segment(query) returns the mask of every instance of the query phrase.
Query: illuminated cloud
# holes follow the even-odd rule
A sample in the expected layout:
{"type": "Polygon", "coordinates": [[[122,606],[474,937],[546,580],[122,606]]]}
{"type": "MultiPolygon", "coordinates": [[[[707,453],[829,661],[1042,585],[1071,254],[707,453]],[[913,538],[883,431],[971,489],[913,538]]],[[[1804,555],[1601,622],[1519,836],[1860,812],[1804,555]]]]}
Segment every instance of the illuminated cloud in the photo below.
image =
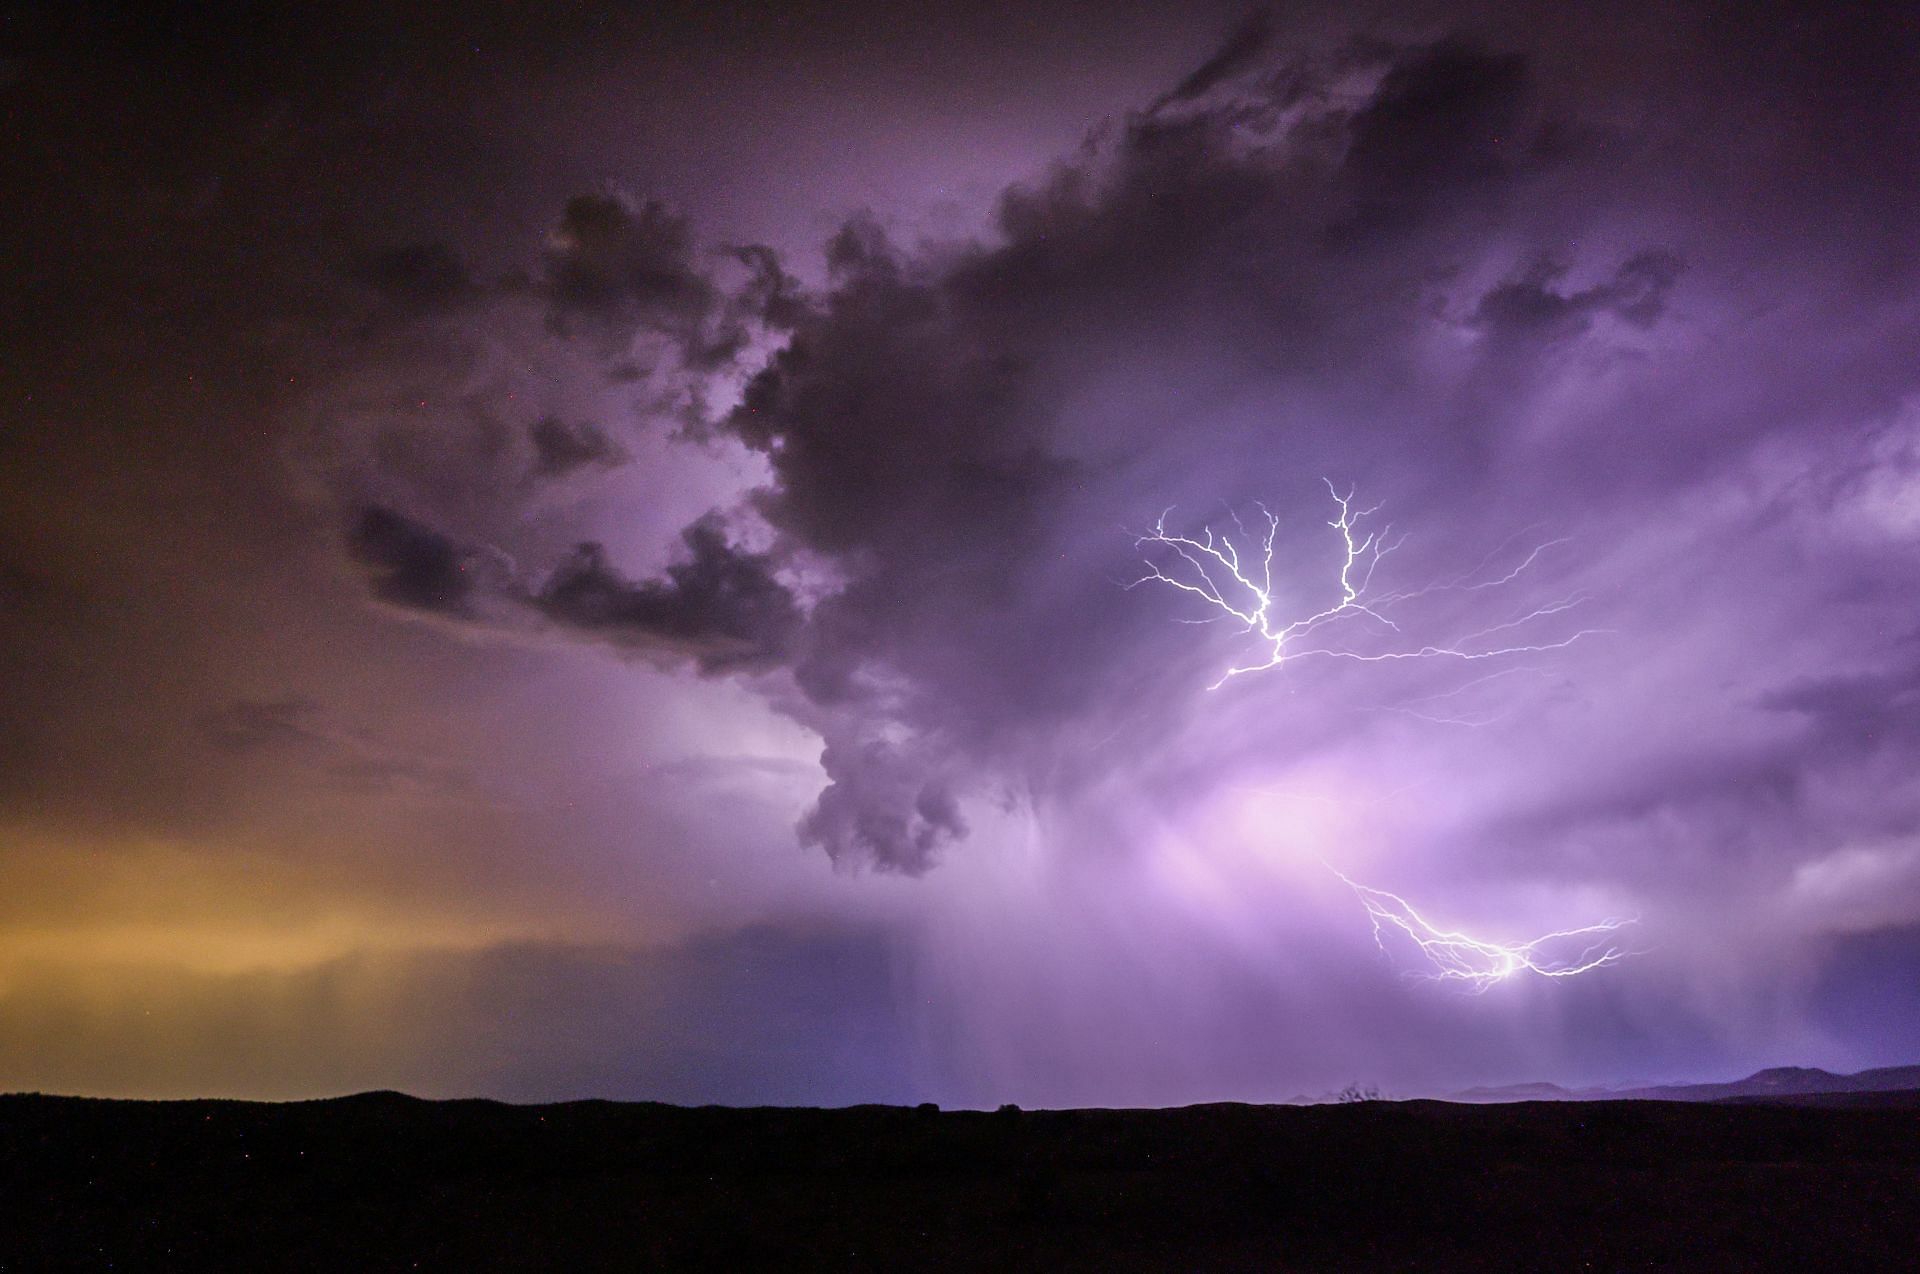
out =
{"type": "Polygon", "coordinates": [[[1591,20],[1562,6],[1468,4],[1184,13],[1111,6],[1024,22],[958,5],[883,24],[857,6],[744,24],[711,10],[473,8],[460,26],[358,5],[229,25],[118,14],[8,30],[7,109],[37,123],[12,151],[0,228],[20,259],[0,370],[0,661],[23,672],[0,700],[0,835],[44,866],[9,876],[1,1083],[26,1087],[293,1094],[359,1084],[543,1095],[1157,1102],[1321,1092],[1358,1080],[1412,1092],[1511,1079],[1590,1080],[1911,1061],[1920,737],[1913,728],[1920,140],[1906,102],[1914,33],[1892,14],[1793,3],[1735,12],[1687,2],[1591,20]],[[1403,976],[1326,862],[1481,941],[1510,942],[1634,914],[1633,955],[1590,977],[1508,977],[1469,998],[1403,976]],[[1254,630],[1336,605],[1345,547],[1328,529],[1323,474],[1394,521],[1394,545],[1327,637],[1349,652],[1509,649],[1517,661],[1284,659],[1209,695],[1221,672],[1283,652],[1254,630]],[[1156,553],[1241,521],[1275,552],[1251,605],[1142,586],[1135,537],[1171,507],[1156,553]],[[1404,627],[1363,633],[1364,604],[1404,627]]]}

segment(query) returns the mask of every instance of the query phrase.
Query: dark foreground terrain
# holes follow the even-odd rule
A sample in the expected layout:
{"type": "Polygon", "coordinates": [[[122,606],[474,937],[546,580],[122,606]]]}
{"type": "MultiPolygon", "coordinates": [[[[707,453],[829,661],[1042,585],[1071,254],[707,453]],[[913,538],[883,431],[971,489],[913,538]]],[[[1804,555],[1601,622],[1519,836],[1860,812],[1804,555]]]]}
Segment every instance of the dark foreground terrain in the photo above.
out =
{"type": "Polygon", "coordinates": [[[958,1112],[871,1107],[841,1110],[707,1109],[593,1102],[527,1107],[371,1095],[295,1104],[121,1102],[29,1096],[0,1097],[0,1269],[446,1269],[1334,1269],[1913,1268],[1920,1248],[1920,1103],[1914,1094],[1855,1095],[1845,1104],[1522,1103],[1487,1107],[1421,1102],[1302,1107],[1209,1106],[1160,1111],[958,1112]]]}

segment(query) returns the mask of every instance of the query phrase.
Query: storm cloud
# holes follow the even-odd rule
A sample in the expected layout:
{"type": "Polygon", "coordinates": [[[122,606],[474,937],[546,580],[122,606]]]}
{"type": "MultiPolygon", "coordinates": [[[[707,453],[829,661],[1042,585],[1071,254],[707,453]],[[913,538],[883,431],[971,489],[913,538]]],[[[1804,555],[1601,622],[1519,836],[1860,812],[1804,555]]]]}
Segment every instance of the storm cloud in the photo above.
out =
{"type": "Polygon", "coordinates": [[[626,461],[626,453],[597,425],[585,421],[569,423],[548,415],[535,422],[528,430],[535,452],[534,472],[543,478],[558,478],[587,467],[613,468],[626,461]]]}
{"type": "Polygon", "coordinates": [[[630,332],[644,328],[691,337],[716,303],[715,289],[695,263],[692,233],[686,220],[652,199],[636,205],[612,192],[578,195],[567,203],[549,241],[544,267],[556,322],[590,321],[630,332]]]}
{"type": "Polygon", "coordinates": [[[371,506],[362,513],[346,536],[349,555],[366,569],[372,594],[399,607],[461,616],[468,611],[474,584],[468,570],[474,551],[406,515],[381,506],[371,506]]]}
{"type": "Polygon", "coordinates": [[[1546,142],[1548,115],[1525,57],[1452,43],[1340,58],[1276,82],[1243,32],[1202,75],[1154,109],[1124,120],[1111,144],[1002,199],[997,239],[976,245],[900,248],[872,221],[853,220],[826,248],[833,282],[720,426],[767,458],[774,480],[752,504],[793,545],[831,561],[843,584],[817,604],[795,678],[812,702],[807,719],[830,738],[825,767],[836,783],[804,825],[808,837],[841,851],[859,841],[879,866],[923,870],[950,832],[916,814],[921,789],[900,771],[921,764],[934,791],[953,783],[1025,788],[1038,768],[1058,775],[1052,732],[1100,720],[1121,700],[1175,694],[1170,674],[1193,675],[1183,660],[1149,662],[1166,620],[1114,588],[1128,525],[1189,490],[1216,509],[1265,494],[1239,469],[1200,489],[1227,447],[1269,446],[1288,458],[1282,483],[1297,497],[1314,465],[1353,479],[1360,450],[1369,484],[1417,501],[1424,478],[1476,483],[1503,448],[1503,418],[1465,420],[1472,407],[1432,408],[1473,392],[1474,326],[1488,332],[1479,360],[1512,360],[1509,335],[1578,337],[1601,315],[1638,330],[1658,322],[1680,268],[1671,250],[1641,245],[1606,280],[1556,292],[1562,269],[1539,269],[1449,302],[1448,276],[1484,266],[1484,229],[1541,173],[1572,161],[1546,142]],[[1281,417],[1227,433],[1193,411],[1259,379],[1305,400],[1341,404],[1338,426],[1281,417]],[[1120,418],[1091,416],[1105,387],[1159,374],[1158,419],[1127,403],[1120,418]],[[1467,354],[1457,368],[1428,368],[1427,342],[1453,331],[1467,354]],[[1420,457],[1429,474],[1394,463],[1384,447],[1420,457]],[[891,835],[851,835],[860,827],[903,829],[891,835]]]}
{"type": "Polygon", "coordinates": [[[294,1092],[391,1076],[460,1091],[1052,1103],[1278,1099],[1368,1080],[1404,1093],[1499,1081],[1709,1077],[1762,1065],[1903,1063],[1920,913],[1915,561],[1920,551],[1920,118],[1907,106],[1915,33],[1894,12],[1670,2],[1590,16],[1520,3],[1151,12],[1126,6],[1022,25],[967,5],[898,23],[831,6],[775,24],[707,8],[585,11],[548,25],[484,3],[462,27],[355,6],[234,34],[109,20],[28,30],[2,93],[35,130],[0,223],[23,251],[0,378],[23,425],[0,438],[0,654],[35,673],[0,708],[0,830],[21,847],[0,976],[51,1031],[130,963],[182,1040],[237,1020],[281,1078],[160,1035],[131,1007],[66,1051],[0,1040],[13,1083],[140,1088],[142,1067],[168,1091],[294,1092]],[[1378,613],[1321,635],[1340,649],[1221,681],[1268,652],[1215,606],[1144,576],[1155,527],[1254,548],[1272,525],[1271,616],[1311,616],[1341,602],[1345,494],[1391,552],[1365,570],[1378,613]],[[1345,876],[1501,941],[1629,916],[1631,956],[1592,975],[1453,996],[1405,945],[1380,947],[1345,876]],[[370,1005],[365,1050],[303,1066],[344,1002],[370,1005]],[[533,996],[571,1042],[547,1055],[503,1026],[533,996]],[[412,1019],[458,987],[436,1062],[412,1019]],[[454,1056],[478,1039],[514,1054],[495,1078],[454,1056]]]}
{"type": "MultiPolygon", "coordinates": [[[[1767,315],[1710,335],[1703,320],[1732,303],[1739,254],[1766,250],[1715,235],[1711,201],[1669,185],[1671,167],[1718,144],[1712,134],[1670,134],[1625,151],[1593,91],[1552,79],[1557,53],[1510,50],[1465,36],[1276,49],[1261,18],[1152,106],[1119,120],[1081,156],[1000,197],[995,233],[978,241],[901,245],[872,217],[855,216],[825,245],[825,285],[806,291],[769,249],[735,250],[751,274],[728,292],[702,264],[692,225],[657,202],[596,193],[567,203],[543,263],[555,320],[617,333],[611,360],[641,331],[670,338],[688,368],[718,366],[743,352],[726,315],[755,315],[774,344],[725,411],[695,418],[694,440],[731,440],[763,458],[769,478],[728,511],[764,519],[779,552],[741,555],[710,519],[686,530],[685,558],[654,582],[627,579],[598,544],[581,544],[532,595],[532,606],[559,627],[631,651],[686,657],[705,674],[790,672],[765,693],[823,739],[828,787],[798,829],[838,861],[922,873],[965,836],[964,799],[1026,800],[1104,779],[1077,754],[1089,735],[1147,754],[1174,739],[1146,704],[1177,714],[1213,641],[1168,649],[1168,606],[1124,590],[1128,529],[1171,502],[1225,512],[1280,493],[1304,507],[1314,478],[1336,474],[1410,517],[1439,523],[1408,569],[1487,552],[1526,526],[1606,525],[1715,481],[1783,426],[1754,412],[1754,388],[1703,401],[1702,382],[1797,376],[1767,315]],[[1260,473],[1240,460],[1250,450],[1284,458],[1260,473]],[[1647,464],[1604,460],[1646,447],[1647,464]]],[[[452,547],[375,526],[357,532],[355,554],[376,568],[375,594],[429,611],[465,605],[452,547]]],[[[611,464],[614,444],[596,428],[543,417],[531,427],[538,472],[611,464]]],[[[1863,337],[1852,385],[1891,404],[1902,380],[1863,337]]],[[[1646,109],[1687,98],[1686,83],[1654,79],[1634,87],[1646,109]]],[[[1382,680],[1378,694],[1456,694],[1445,682],[1382,680]]],[[[1366,732],[1336,714],[1303,727],[1322,741],[1366,732]]],[[[1782,216],[1810,218],[1822,192],[1783,197],[1782,216]]],[[[1303,509],[1288,514],[1290,535],[1316,525],[1303,509]]]]}
{"type": "Polygon", "coordinates": [[[664,580],[632,581],[621,576],[608,562],[602,545],[583,542],[554,572],[535,597],[535,606],[551,620],[579,633],[600,638],[622,649],[684,655],[709,674],[768,666],[781,660],[800,622],[793,596],[776,577],[770,556],[742,551],[728,542],[718,520],[702,520],[684,531],[685,557],[667,566],[664,580]]]}

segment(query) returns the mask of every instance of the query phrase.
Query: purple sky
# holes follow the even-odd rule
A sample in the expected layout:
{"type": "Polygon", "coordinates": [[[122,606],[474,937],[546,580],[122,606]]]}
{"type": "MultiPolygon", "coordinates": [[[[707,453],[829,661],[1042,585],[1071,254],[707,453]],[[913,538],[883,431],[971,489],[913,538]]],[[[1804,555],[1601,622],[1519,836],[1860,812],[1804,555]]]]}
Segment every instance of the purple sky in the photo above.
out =
{"type": "Polygon", "coordinates": [[[1055,1105],[1282,1099],[1362,1081],[1405,1095],[1528,1078],[1580,1083],[1722,1076],[1783,1062],[1851,1069],[1920,1058],[1920,114],[1909,101],[1920,31],[1901,13],[1676,2],[1575,19],[1555,5],[1287,6],[939,5],[888,17],[853,6],[581,6],[542,24],[505,4],[438,21],[358,5],[246,22],[8,12],[0,32],[1,223],[14,265],[0,328],[0,800],[0,1087],[134,1095],[300,1096],[386,1086],[430,1095],[1055,1105]],[[1443,650],[1406,661],[1310,656],[1208,687],[1268,649],[1200,598],[1142,577],[1145,533],[1274,529],[1273,614],[1307,616],[1341,600],[1330,481],[1397,537],[1363,597],[1384,605],[1312,635],[1340,655],[1443,650]],[[1376,933],[1345,877],[1403,898],[1434,923],[1507,945],[1615,916],[1623,959],[1575,977],[1443,983],[1404,934],[1376,933]]]}

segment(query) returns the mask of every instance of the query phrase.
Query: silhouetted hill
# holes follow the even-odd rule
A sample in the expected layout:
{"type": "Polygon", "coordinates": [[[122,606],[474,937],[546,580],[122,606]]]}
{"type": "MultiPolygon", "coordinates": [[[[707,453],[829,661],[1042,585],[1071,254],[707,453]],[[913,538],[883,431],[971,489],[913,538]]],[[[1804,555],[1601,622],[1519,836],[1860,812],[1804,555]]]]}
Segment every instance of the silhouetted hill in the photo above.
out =
{"type": "Polygon", "coordinates": [[[1920,1064],[1872,1069],[1850,1074],[1837,1074],[1817,1068],[1779,1067],[1764,1069],[1745,1078],[1728,1082],[1655,1085],[1630,1088],[1570,1090],[1549,1082],[1473,1088],[1450,1095],[1450,1100],[1479,1103],[1549,1100],[1577,1101],[1612,1100],[1712,1101],[1790,1099],[1845,1094],[1895,1094],[1920,1091],[1920,1064]]]}
{"type": "Polygon", "coordinates": [[[1920,1109],[1636,1102],[1536,1102],[1491,1106],[1379,1101],[1309,1107],[1201,1106],[1182,1109],[964,1112],[877,1107],[838,1110],[689,1108],[604,1102],[524,1106],[374,1094],[284,1105],[218,1101],[155,1103],[26,1096],[0,1097],[0,1269],[477,1270],[1152,1270],[1631,1268],[1902,1268],[1920,1243],[1920,1109]]]}

